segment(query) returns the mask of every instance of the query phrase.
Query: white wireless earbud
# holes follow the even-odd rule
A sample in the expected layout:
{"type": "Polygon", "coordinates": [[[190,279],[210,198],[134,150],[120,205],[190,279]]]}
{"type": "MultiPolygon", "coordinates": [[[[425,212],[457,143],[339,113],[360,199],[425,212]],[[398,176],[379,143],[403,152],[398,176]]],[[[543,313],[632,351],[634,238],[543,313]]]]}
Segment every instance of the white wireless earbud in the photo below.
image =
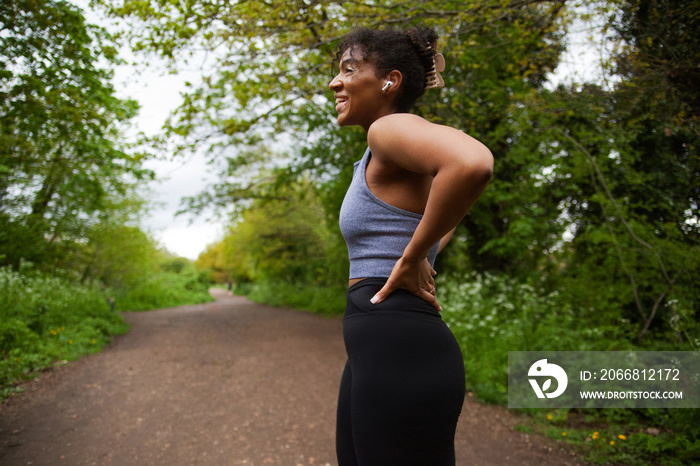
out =
{"type": "Polygon", "coordinates": [[[385,85],[383,86],[381,90],[384,91],[385,91],[394,84],[392,81],[387,81],[385,85]]]}

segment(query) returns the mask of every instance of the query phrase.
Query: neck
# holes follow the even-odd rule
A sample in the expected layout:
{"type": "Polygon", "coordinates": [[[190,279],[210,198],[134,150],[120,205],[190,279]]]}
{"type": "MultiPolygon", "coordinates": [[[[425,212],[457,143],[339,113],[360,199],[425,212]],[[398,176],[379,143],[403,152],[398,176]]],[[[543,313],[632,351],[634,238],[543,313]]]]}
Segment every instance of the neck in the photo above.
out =
{"type": "Polygon", "coordinates": [[[368,133],[369,128],[374,122],[383,117],[389,115],[397,113],[401,113],[396,108],[392,107],[393,108],[388,108],[378,113],[378,116],[371,121],[367,124],[362,126],[366,133],[367,131],[368,133]]]}

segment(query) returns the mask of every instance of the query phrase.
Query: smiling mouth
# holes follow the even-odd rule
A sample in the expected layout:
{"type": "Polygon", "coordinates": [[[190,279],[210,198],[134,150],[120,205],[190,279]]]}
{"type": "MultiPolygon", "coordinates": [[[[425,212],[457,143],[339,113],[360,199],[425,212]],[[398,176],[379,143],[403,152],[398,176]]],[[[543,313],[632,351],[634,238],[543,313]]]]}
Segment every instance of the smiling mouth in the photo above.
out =
{"type": "Polygon", "coordinates": [[[348,99],[343,97],[339,97],[335,99],[336,103],[336,107],[335,108],[337,112],[340,112],[345,106],[348,100],[348,99]]]}

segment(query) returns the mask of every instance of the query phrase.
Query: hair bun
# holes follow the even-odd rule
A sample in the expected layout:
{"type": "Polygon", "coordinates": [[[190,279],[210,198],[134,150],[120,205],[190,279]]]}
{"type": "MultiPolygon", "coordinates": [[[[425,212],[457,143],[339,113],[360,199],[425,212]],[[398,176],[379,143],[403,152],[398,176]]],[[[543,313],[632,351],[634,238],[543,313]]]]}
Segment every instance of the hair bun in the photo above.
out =
{"type": "Polygon", "coordinates": [[[438,35],[433,28],[417,27],[407,31],[407,34],[417,51],[424,69],[424,89],[430,89],[444,86],[444,82],[439,72],[444,71],[444,57],[436,52],[438,35]]]}
{"type": "Polygon", "coordinates": [[[415,27],[406,32],[411,41],[418,51],[420,55],[427,55],[432,61],[432,57],[435,53],[438,37],[438,36],[435,30],[431,28],[421,27],[415,27]]]}

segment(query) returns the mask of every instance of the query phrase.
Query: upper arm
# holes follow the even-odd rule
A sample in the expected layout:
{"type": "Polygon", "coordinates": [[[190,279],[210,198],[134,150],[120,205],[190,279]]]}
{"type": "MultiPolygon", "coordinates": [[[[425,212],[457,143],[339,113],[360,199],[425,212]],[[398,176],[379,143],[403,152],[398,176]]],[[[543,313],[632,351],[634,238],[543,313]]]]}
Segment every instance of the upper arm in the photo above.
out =
{"type": "Polygon", "coordinates": [[[490,151],[481,142],[466,134],[453,128],[431,123],[415,115],[407,114],[393,114],[379,119],[373,123],[368,132],[368,142],[373,156],[386,163],[390,163],[412,172],[434,176],[443,168],[460,167],[470,171],[482,172],[490,177],[493,167],[493,158],[490,151]]]}

